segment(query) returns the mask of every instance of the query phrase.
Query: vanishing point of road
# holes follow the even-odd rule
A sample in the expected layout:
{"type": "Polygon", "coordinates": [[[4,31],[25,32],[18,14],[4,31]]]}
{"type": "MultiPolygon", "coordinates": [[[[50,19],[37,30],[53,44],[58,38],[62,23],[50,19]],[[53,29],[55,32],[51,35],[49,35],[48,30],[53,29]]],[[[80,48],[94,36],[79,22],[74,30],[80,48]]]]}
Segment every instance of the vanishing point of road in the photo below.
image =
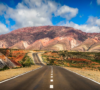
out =
{"type": "Polygon", "coordinates": [[[83,77],[76,74],[65,69],[58,66],[46,66],[41,63],[37,55],[38,54],[33,54],[35,61],[36,62],[42,66],[42,67],[38,69],[25,74],[16,78],[5,82],[0,84],[0,90],[100,90],[100,85],[88,79],[84,78],[83,77]]]}

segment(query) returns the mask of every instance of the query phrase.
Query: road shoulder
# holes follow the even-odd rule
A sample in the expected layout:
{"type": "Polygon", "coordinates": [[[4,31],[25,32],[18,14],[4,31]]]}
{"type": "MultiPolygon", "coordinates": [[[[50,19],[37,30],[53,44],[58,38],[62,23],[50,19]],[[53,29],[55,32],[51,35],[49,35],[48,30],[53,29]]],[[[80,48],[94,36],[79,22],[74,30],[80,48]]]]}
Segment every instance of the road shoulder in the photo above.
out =
{"type": "Polygon", "coordinates": [[[9,69],[4,71],[0,71],[0,81],[2,82],[4,80],[9,79],[13,77],[19,76],[23,74],[24,76],[24,74],[32,71],[41,67],[42,66],[36,65],[31,65],[31,67],[26,67],[14,69],[9,69]]]}
{"type": "Polygon", "coordinates": [[[89,79],[90,80],[91,80],[99,84],[100,84],[100,71],[89,70],[77,68],[69,67],[62,67],[64,68],[79,75],[89,79]]]}

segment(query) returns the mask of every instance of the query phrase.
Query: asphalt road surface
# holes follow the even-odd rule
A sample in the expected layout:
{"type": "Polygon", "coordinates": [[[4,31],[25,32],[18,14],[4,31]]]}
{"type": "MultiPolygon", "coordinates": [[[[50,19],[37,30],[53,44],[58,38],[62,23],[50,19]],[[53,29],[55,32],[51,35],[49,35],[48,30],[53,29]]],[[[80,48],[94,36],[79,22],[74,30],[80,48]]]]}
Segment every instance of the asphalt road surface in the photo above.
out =
{"type": "Polygon", "coordinates": [[[14,79],[10,80],[0,84],[0,90],[100,90],[100,85],[93,82],[87,79],[80,76],[69,71],[57,66],[44,66],[41,68],[26,74],[18,77],[14,79]]]}
{"type": "Polygon", "coordinates": [[[40,61],[38,56],[37,53],[33,53],[33,55],[34,61],[36,65],[45,65],[40,62],[42,61],[40,61]]]}

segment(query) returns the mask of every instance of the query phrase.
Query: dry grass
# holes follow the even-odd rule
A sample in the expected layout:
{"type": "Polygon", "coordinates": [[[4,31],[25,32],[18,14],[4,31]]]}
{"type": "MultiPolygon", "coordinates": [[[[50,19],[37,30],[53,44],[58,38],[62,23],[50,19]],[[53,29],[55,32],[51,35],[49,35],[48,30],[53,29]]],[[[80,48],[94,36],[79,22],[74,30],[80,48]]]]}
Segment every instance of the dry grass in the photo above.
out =
{"type": "Polygon", "coordinates": [[[43,53],[38,53],[38,56],[41,62],[45,65],[47,64],[43,62],[42,55],[41,54],[43,53]]]}
{"type": "Polygon", "coordinates": [[[65,68],[72,71],[84,76],[85,76],[94,80],[100,83],[100,71],[99,70],[97,71],[93,70],[89,70],[77,68],[67,67],[63,67],[65,68]]]}
{"type": "Polygon", "coordinates": [[[27,67],[15,69],[9,69],[4,71],[0,71],[0,81],[7,79],[12,77],[23,73],[26,72],[33,70],[40,67],[39,65],[32,65],[31,67],[27,67]]]}
{"type": "Polygon", "coordinates": [[[33,52],[34,51],[30,51],[29,53],[28,51],[28,55],[33,61],[34,64],[33,52]]]}

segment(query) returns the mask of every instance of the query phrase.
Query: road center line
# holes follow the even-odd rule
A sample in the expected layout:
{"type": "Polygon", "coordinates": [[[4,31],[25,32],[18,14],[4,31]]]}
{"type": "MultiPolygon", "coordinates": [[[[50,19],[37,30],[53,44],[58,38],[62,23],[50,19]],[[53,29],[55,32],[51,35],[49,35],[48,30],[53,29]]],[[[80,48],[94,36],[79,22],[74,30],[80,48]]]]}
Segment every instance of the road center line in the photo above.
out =
{"type": "Polygon", "coordinates": [[[50,88],[54,88],[53,85],[50,85],[50,88]]]}
{"type": "Polygon", "coordinates": [[[52,73],[51,75],[53,75],[52,73]]]}
{"type": "Polygon", "coordinates": [[[51,65],[51,74],[53,74],[53,67],[51,65]]]}
{"type": "Polygon", "coordinates": [[[53,78],[53,67],[51,65],[51,78],[53,78]]]}
{"type": "MultiPolygon", "coordinates": [[[[51,78],[53,78],[53,67],[51,65],[51,78]]],[[[50,89],[53,89],[54,87],[52,83],[50,86],[50,89]]],[[[53,79],[50,79],[50,82],[53,82],[53,79]]]]}
{"type": "Polygon", "coordinates": [[[50,77],[53,78],[53,76],[50,77]]]}
{"type": "Polygon", "coordinates": [[[49,80],[52,82],[53,82],[53,79],[49,80]]]}

